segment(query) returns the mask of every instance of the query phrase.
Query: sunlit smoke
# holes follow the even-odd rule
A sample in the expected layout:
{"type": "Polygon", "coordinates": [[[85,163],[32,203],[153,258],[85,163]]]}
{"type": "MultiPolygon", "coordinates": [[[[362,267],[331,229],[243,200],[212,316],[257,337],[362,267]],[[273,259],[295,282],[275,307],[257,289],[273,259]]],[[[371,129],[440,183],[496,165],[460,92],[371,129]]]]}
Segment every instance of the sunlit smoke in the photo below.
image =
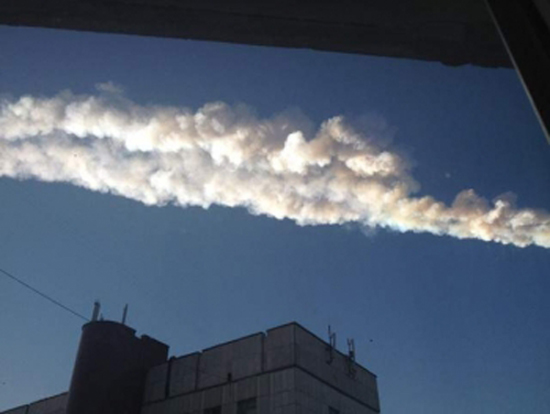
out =
{"type": "Polygon", "coordinates": [[[22,97],[18,99],[5,99],[0,102],[0,176],[36,179],[49,182],[68,182],[94,191],[107,192],[137,200],[148,205],[208,206],[215,204],[232,207],[242,206],[254,214],[261,214],[280,219],[290,219],[301,225],[356,223],[367,228],[383,227],[403,232],[410,231],[511,244],[521,247],[532,245],[550,248],[550,213],[540,210],[516,208],[513,198],[507,195],[490,202],[468,189],[459,193],[451,205],[447,205],[430,196],[418,197],[419,185],[411,174],[411,166],[406,158],[381,141],[376,132],[355,128],[341,116],[328,119],[314,132],[307,120],[297,115],[284,114],[268,119],[258,119],[250,109],[243,106],[232,107],[220,102],[210,103],[195,111],[183,108],[159,106],[140,106],[125,98],[116,85],[104,84],[97,95],[77,96],[67,91],[51,98],[22,97]]]}

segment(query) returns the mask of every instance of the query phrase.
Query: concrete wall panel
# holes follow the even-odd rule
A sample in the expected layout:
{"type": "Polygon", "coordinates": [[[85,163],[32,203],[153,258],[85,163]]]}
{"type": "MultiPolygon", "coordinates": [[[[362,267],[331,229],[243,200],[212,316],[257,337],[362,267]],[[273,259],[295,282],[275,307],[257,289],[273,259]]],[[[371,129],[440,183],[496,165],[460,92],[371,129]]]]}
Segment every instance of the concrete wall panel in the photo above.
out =
{"type": "Polygon", "coordinates": [[[272,370],[290,366],[294,364],[295,360],[295,331],[296,327],[294,324],[284,325],[284,326],[268,330],[268,334],[266,338],[264,348],[265,352],[264,357],[264,364],[265,370],[272,370]]]}
{"type": "Polygon", "coordinates": [[[196,389],[197,371],[198,361],[200,357],[200,353],[197,353],[179,358],[172,361],[171,366],[170,383],[169,390],[170,396],[173,396],[192,391],[196,389]]]}
{"type": "Polygon", "coordinates": [[[223,405],[224,401],[224,387],[217,387],[208,389],[201,393],[201,403],[200,408],[204,409],[218,406],[223,405]]]}
{"type": "Polygon", "coordinates": [[[236,401],[257,397],[258,393],[258,377],[249,377],[251,378],[244,379],[234,384],[235,396],[236,401]]]}
{"type": "Polygon", "coordinates": [[[328,413],[329,406],[335,408],[342,414],[375,414],[377,411],[371,409],[320,381],[309,374],[302,371],[298,370],[296,374],[296,396],[299,414],[311,414],[328,413]]]}
{"type": "Polygon", "coordinates": [[[331,357],[326,343],[301,327],[297,326],[295,331],[296,345],[296,359],[297,365],[302,367],[314,375],[351,395],[358,400],[376,409],[380,408],[379,407],[378,395],[376,377],[367,370],[355,363],[352,363],[348,356],[334,350],[331,357]]]}
{"type": "Polygon", "coordinates": [[[0,414],[27,414],[28,405],[24,405],[26,406],[23,406],[7,410],[8,411],[4,411],[0,414]]]}
{"type": "Polygon", "coordinates": [[[260,333],[259,334],[240,339],[232,342],[204,350],[201,355],[199,362],[199,388],[207,387],[221,384],[227,381],[230,374],[232,381],[262,372],[262,351],[264,334],[260,333]]]}
{"type": "Polygon", "coordinates": [[[164,363],[164,364],[154,367],[147,373],[144,395],[144,401],[145,403],[161,400],[165,398],[168,367],[168,363],[164,363]]]}
{"type": "Polygon", "coordinates": [[[66,410],[68,393],[64,393],[50,398],[33,403],[30,405],[27,414],[64,414],[66,410]]]}
{"type": "Polygon", "coordinates": [[[295,413],[297,409],[295,388],[295,368],[289,368],[281,371],[256,375],[244,379],[205,389],[146,405],[142,410],[141,414],[203,414],[205,409],[217,406],[222,406],[222,414],[235,414],[237,402],[251,398],[257,398],[257,414],[268,414],[277,413],[282,414],[295,413]]]}

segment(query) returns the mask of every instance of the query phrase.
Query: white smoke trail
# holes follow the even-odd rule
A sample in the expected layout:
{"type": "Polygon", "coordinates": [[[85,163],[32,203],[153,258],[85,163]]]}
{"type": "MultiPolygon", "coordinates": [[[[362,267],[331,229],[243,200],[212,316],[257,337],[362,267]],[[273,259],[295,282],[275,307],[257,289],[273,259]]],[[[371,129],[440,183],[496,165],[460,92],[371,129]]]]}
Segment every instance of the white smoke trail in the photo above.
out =
{"type": "Polygon", "coordinates": [[[516,209],[511,197],[501,197],[491,203],[469,190],[459,193],[450,207],[431,197],[413,197],[420,187],[410,173],[411,167],[404,157],[380,144],[376,138],[353,129],[341,116],[325,121],[315,133],[309,134],[307,124],[297,117],[283,115],[267,120],[258,119],[244,107],[232,107],[218,102],[205,105],[194,113],[184,108],[140,106],[128,100],[113,88],[104,88],[98,96],[78,96],[65,92],[49,99],[26,96],[16,100],[3,99],[0,103],[0,176],[67,182],[95,191],[108,192],[137,200],[149,205],[175,204],[181,206],[193,205],[207,207],[212,204],[246,207],[252,213],[290,219],[301,225],[358,223],[367,226],[476,239],[520,246],[537,245],[550,248],[550,213],[531,209],[516,209]]]}

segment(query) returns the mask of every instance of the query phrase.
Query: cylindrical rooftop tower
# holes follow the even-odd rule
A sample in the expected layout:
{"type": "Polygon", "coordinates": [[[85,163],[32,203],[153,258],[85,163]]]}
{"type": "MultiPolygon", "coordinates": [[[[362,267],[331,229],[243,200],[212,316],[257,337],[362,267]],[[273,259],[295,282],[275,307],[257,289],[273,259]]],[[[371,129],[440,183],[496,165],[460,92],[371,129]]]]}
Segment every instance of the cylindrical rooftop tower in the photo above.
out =
{"type": "Polygon", "coordinates": [[[168,353],[168,346],[147,336],[135,337],[135,330],[117,322],[107,321],[93,321],[84,325],[70,386],[66,414],[140,414],[145,377],[150,368],[166,361],[168,353]]]}

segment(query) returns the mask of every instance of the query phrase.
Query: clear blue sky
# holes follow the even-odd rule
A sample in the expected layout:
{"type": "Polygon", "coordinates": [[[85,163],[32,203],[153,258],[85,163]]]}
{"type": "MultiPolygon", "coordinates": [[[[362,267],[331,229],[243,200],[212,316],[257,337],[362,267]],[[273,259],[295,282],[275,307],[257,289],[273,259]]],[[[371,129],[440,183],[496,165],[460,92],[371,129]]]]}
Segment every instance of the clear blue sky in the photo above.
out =
{"type": "MultiPolygon", "coordinates": [[[[251,215],[243,208],[150,207],[118,196],[96,193],[69,185],[0,178],[0,265],[83,314],[91,314],[93,300],[101,299],[106,318],[119,319],[125,302],[130,304],[129,323],[138,330],[169,344],[175,356],[294,320],[324,337],[329,322],[338,334],[341,350],[347,337],[355,337],[358,361],[377,374],[383,414],[465,413],[550,413],[550,300],[550,251],[540,247],[519,248],[474,240],[381,230],[366,234],[354,226],[298,226],[290,221],[251,215]]],[[[95,83],[111,81],[123,86],[128,97],[136,103],[196,107],[219,99],[230,104],[245,102],[265,118],[289,108],[300,108],[316,125],[333,115],[359,116],[377,114],[397,129],[393,144],[415,160],[414,176],[422,185],[421,195],[429,194],[449,204],[459,191],[470,188],[490,199],[509,190],[518,194],[520,207],[550,209],[550,150],[514,71],[505,69],[453,68],[434,63],[285,49],[251,47],[187,41],[2,27],[0,31],[0,94],[51,96],[67,88],[76,93],[94,93],[95,83]]],[[[82,322],[7,279],[0,276],[0,410],[67,390],[82,322]]]]}

